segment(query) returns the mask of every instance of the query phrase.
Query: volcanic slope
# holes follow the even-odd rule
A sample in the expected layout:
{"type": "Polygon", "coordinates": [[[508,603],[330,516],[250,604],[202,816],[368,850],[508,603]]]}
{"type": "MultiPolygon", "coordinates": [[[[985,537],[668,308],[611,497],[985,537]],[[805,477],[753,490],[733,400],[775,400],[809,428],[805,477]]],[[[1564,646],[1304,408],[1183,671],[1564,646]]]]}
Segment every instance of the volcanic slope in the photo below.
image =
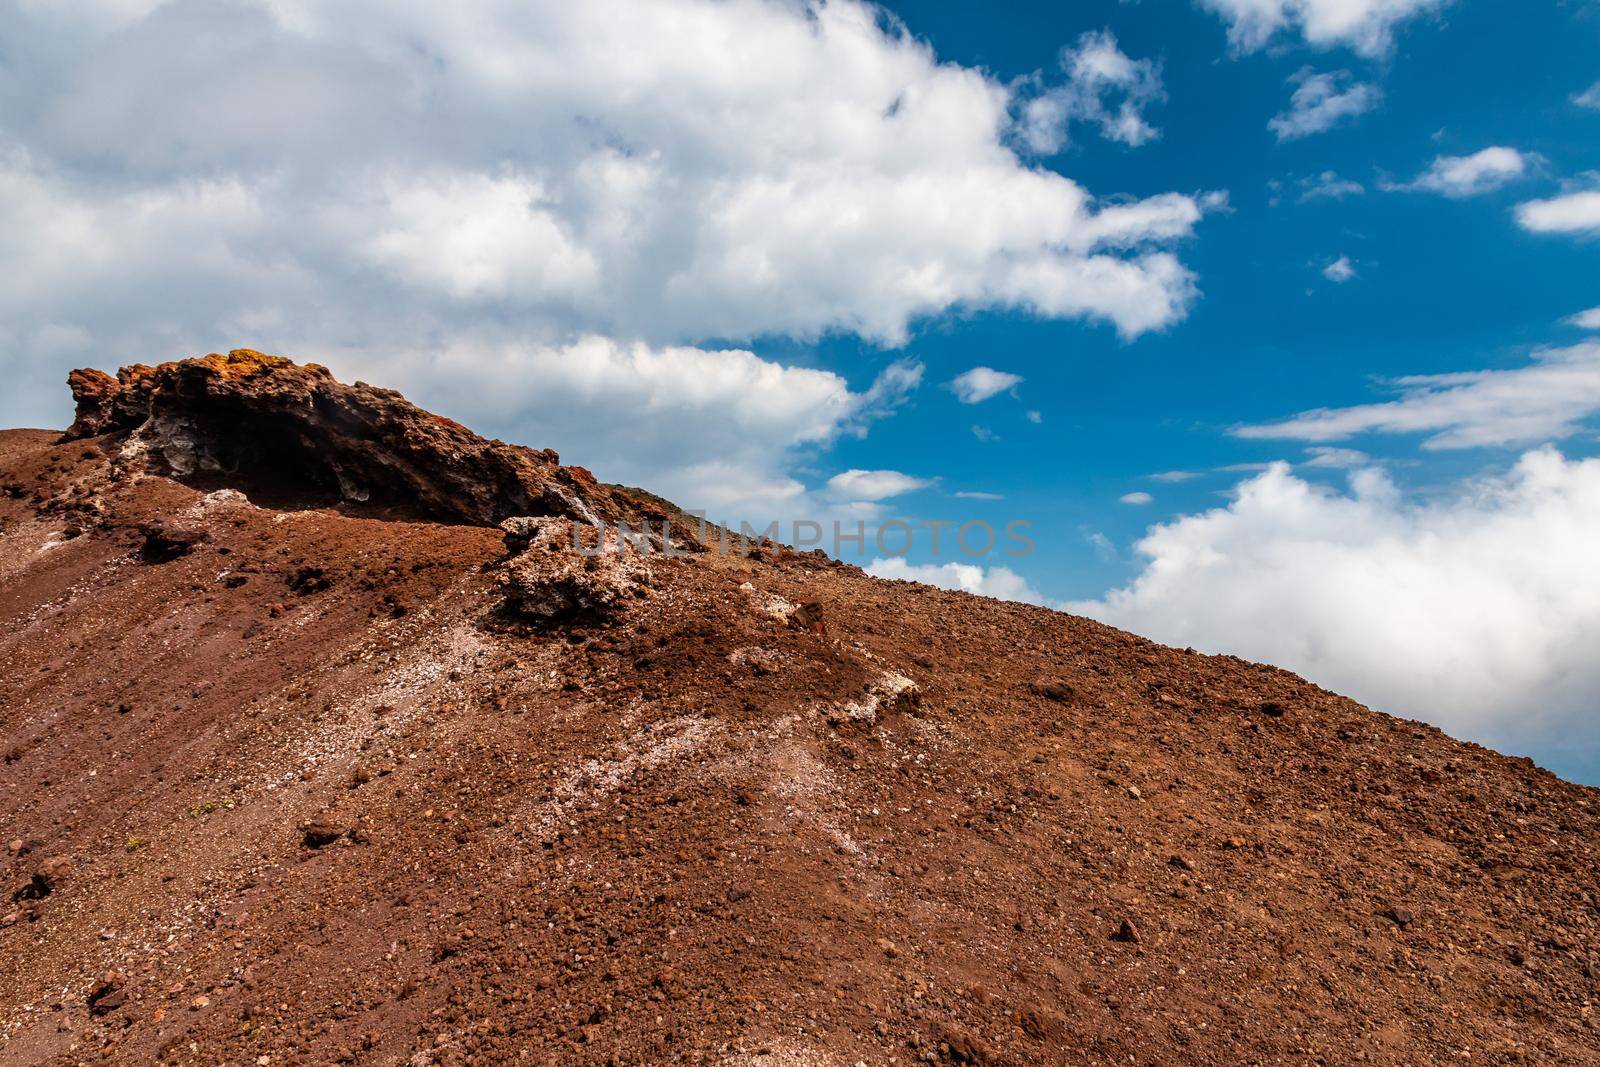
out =
{"type": "Polygon", "coordinates": [[[0,440],[0,1063],[384,1064],[595,1063],[1576,1063],[1597,1061],[1597,793],[1425,726],[1376,713],[1274,668],[1164,647],[1077,617],[867,576],[857,569],[765,544],[746,556],[668,538],[675,552],[591,559],[569,544],[572,516],[674,518],[661,501],[604,485],[555,457],[486,441],[379,391],[247,352],[76,380],[81,416],[73,434],[16,429],[0,440]]]}

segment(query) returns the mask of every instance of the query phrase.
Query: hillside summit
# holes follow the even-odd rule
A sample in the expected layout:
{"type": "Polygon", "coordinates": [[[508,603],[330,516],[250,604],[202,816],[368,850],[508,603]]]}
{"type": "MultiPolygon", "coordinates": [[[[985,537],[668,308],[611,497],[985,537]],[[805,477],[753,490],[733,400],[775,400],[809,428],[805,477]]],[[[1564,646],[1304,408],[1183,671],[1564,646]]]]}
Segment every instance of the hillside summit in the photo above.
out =
{"type": "Polygon", "coordinates": [[[1575,1063],[1600,1061],[1596,792],[1424,726],[1374,712],[1274,668],[1162,646],[1078,617],[896,581],[764,542],[745,552],[702,551],[677,511],[649,494],[605,485],[553,454],[485,440],[382,389],[337,383],[325,369],[246,351],[70,379],[79,407],[73,429],[0,434],[0,1063],[747,1064],[1575,1063]],[[572,534],[593,520],[650,520],[671,552],[584,555],[572,534]]]}

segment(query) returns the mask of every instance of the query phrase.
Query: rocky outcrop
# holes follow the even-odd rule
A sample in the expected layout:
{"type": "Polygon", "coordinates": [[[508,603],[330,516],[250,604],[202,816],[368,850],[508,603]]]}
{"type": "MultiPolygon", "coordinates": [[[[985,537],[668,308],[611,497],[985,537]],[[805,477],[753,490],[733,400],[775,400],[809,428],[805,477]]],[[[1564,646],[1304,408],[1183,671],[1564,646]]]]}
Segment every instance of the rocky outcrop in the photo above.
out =
{"type": "Polygon", "coordinates": [[[116,416],[113,402],[122,389],[119,380],[99,370],[87,368],[71,371],[68,377],[68,384],[75,401],[77,410],[75,420],[64,436],[69,440],[100,435],[114,428],[116,416]]]}
{"type": "Polygon", "coordinates": [[[631,544],[615,530],[589,530],[585,541],[584,526],[565,518],[513,519],[504,524],[508,546],[522,548],[504,567],[498,579],[503,595],[501,610],[505,619],[540,626],[570,623],[604,623],[615,619],[630,601],[647,597],[652,578],[648,563],[638,544],[631,544]]]}
{"type": "Polygon", "coordinates": [[[458,523],[491,525],[513,516],[561,516],[591,522],[662,522],[672,513],[660,504],[599,483],[585,468],[562,466],[556,453],[483,438],[453,421],[418,408],[394,390],[338,382],[327,368],[244,349],[150,367],[137,364],[122,368],[115,378],[95,370],[76,370],[68,377],[78,413],[66,439],[124,435],[123,456],[154,472],[185,480],[228,485],[275,496],[364,505],[391,513],[458,523]]]}

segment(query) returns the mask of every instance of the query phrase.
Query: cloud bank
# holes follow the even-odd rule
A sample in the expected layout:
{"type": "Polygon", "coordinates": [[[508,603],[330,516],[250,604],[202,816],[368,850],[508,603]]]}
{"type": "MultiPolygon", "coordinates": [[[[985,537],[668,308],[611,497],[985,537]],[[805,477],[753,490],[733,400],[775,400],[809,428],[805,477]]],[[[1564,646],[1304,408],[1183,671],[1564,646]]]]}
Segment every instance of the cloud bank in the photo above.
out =
{"type": "Polygon", "coordinates": [[[1279,664],[1386,712],[1430,720],[1445,729],[1516,750],[1550,746],[1571,734],[1588,736],[1600,681],[1600,570],[1593,548],[1593,531],[1600,528],[1600,460],[1568,460],[1552,448],[1527,452],[1508,474],[1467,483],[1442,501],[1408,503],[1382,473],[1368,468],[1352,473],[1348,493],[1323,492],[1280,464],[1239,486],[1230,505],[1153,527],[1135,548],[1147,561],[1133,582],[1099,600],[1069,604],[1066,608],[1180,647],[1187,645],[1279,664]]]}
{"type": "Polygon", "coordinates": [[[844,331],[899,345],[917,319],[962,305],[1109,322],[1129,337],[1176,322],[1195,295],[1192,276],[1162,244],[1189,234],[1200,210],[1182,195],[1107,208],[1071,179],[1026,165],[1010,150],[1012,91],[981,72],[946,63],[872,7],[849,0],[812,5],[744,0],[666,0],[653,4],[474,1],[458,4],[241,0],[233,5],[121,4],[93,19],[14,0],[0,4],[0,48],[12,66],[0,84],[0,188],[5,189],[3,270],[30,282],[5,288],[3,317],[25,333],[60,319],[86,328],[97,341],[141,349],[258,327],[259,333],[319,341],[377,327],[403,307],[406,328],[450,332],[485,318],[557,341],[585,331],[661,343],[844,331]],[[133,278],[146,284],[112,314],[93,309],[133,278]],[[382,310],[363,321],[348,309],[378,302],[382,310]],[[276,315],[298,329],[271,329],[276,315]]]}
{"type": "MultiPolygon", "coordinates": [[[[752,403],[777,403],[766,382],[801,383],[771,449],[734,443],[725,455],[671,444],[649,466],[604,442],[567,450],[610,477],[723,486],[715,497],[793,489],[772,458],[819,435],[850,402],[847,383],[759,360],[749,349],[762,339],[851,334],[893,349],[927,317],[986,308],[1108,324],[1127,339],[1180,321],[1198,292],[1173,247],[1192,234],[1207,205],[1183,194],[1104,199],[1017,154],[1019,90],[979,70],[945,62],[877,7],[854,0],[656,0],[465,0],[447,5],[415,0],[239,0],[226,4],[128,0],[74,6],[0,0],[0,367],[11,386],[0,398],[0,424],[65,423],[67,368],[189,356],[242,345],[330,363],[532,444],[561,446],[574,419],[599,424],[637,399],[675,435],[690,410],[706,425],[743,425],[752,403]],[[541,402],[545,392],[579,406],[570,411],[541,402]],[[749,399],[722,385],[758,381],[749,399]]],[[[1137,63],[1132,83],[1097,51],[1081,59],[1107,87],[1144,85],[1137,63]]]]}

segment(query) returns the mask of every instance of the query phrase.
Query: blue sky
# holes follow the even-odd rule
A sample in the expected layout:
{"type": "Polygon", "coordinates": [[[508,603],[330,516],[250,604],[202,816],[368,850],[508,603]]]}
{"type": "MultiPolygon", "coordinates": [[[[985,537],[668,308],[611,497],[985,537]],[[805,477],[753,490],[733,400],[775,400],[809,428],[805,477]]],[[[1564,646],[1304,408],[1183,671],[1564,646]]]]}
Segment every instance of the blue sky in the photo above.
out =
{"type": "MultiPolygon", "coordinates": [[[[1313,50],[1287,40],[1268,52],[1230,56],[1221,20],[1186,3],[1020,4],[1002,19],[973,19],[968,4],[900,3],[893,8],[945,58],[1013,77],[1051,68],[1062,47],[1087,30],[1111,27],[1126,54],[1160,59],[1168,99],[1150,112],[1163,135],[1149,144],[1128,148],[1086,132],[1052,165],[1095,189],[1150,195],[1166,190],[1228,189],[1232,213],[1209,216],[1183,252],[1204,294],[1180,326],[1126,345],[1110,329],[992,313],[929,324],[913,347],[935,381],[947,380],[976,361],[1025,376],[1017,395],[965,410],[949,396],[922,396],[915,418],[901,417],[837,451],[844,462],[917,468],[929,421],[943,438],[935,464],[948,483],[1006,493],[1006,506],[1050,529],[1029,572],[1040,588],[1058,597],[1092,597],[1128,572],[1129,559],[1107,560],[1073,532],[1098,529],[1125,546],[1154,518],[1210,507],[1238,479],[1225,470],[1175,486],[1145,480],[1154,472],[1301,458],[1291,443],[1237,440],[1226,431],[1235,424],[1270,421],[1305,409],[1359,404],[1384,397],[1374,379],[1523,365],[1530,347],[1578,340],[1561,320],[1600,301],[1600,245],[1525,233],[1512,218],[1514,204],[1558,190],[1561,180],[1600,166],[1600,113],[1573,106],[1570,98],[1600,77],[1600,7],[1530,3],[1509,20],[1502,5],[1462,3],[1402,29],[1392,54],[1369,60],[1346,49],[1313,50]],[[1306,65],[1347,70],[1384,88],[1385,104],[1356,122],[1280,144],[1266,126],[1288,101],[1287,78],[1306,65]],[[1548,159],[1540,175],[1470,199],[1378,190],[1380,180],[1411,180],[1440,155],[1469,155],[1491,145],[1510,145],[1548,159]],[[1331,170],[1364,186],[1364,194],[1299,203],[1298,181],[1331,170]],[[1357,278],[1341,285],[1322,278],[1321,268],[1342,255],[1356,263],[1357,278]],[[974,448],[967,423],[993,427],[1000,440],[974,448]],[[1122,494],[1144,490],[1156,499],[1143,509],[1116,505],[1122,494]],[[1040,410],[1043,424],[1025,423],[1026,410],[1040,410]]],[[[1392,468],[1400,484],[1422,488],[1519,455],[1514,449],[1420,457],[1414,435],[1358,441],[1369,454],[1422,464],[1392,468]]],[[[845,342],[830,347],[831,360],[871,362],[873,350],[845,342]]],[[[1563,443],[1567,455],[1593,455],[1592,434],[1563,443]]]]}
{"type": "Polygon", "coordinates": [[[1027,521],[1036,549],[1024,559],[934,557],[928,542],[874,570],[1054,605],[1175,643],[1276,662],[1357,698],[1599,782],[1600,457],[1600,286],[1600,4],[1469,0],[1157,0],[1007,5],[1001,14],[957,3],[472,0],[447,7],[408,0],[90,0],[70,6],[0,0],[0,371],[0,423],[64,425],[66,369],[180,357],[245,345],[330,364],[339,375],[397,386],[425,405],[728,519],[1027,521]],[[992,396],[951,387],[976,371],[992,396]]]}

